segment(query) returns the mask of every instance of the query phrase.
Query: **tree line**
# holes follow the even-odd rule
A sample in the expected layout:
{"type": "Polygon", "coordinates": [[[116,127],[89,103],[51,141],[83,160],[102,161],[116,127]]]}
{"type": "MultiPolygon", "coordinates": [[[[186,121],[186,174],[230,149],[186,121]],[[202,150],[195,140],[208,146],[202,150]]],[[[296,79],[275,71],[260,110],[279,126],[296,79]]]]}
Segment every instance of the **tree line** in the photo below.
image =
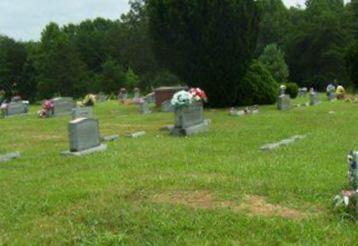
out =
{"type": "Polygon", "coordinates": [[[338,83],[351,88],[358,82],[358,0],[353,0],[346,5],[343,0],[308,0],[304,7],[286,7],[281,0],[224,0],[220,1],[194,0],[132,0],[129,12],[123,15],[117,20],[109,20],[101,18],[63,26],[50,22],[43,30],[39,41],[21,42],[6,36],[0,36],[0,87],[10,95],[16,89],[21,96],[32,101],[48,98],[56,95],[80,97],[88,93],[96,93],[102,91],[108,94],[117,93],[122,86],[131,89],[137,86],[146,91],[161,85],[173,85],[183,83],[204,88],[208,93],[214,106],[224,106],[259,102],[265,103],[274,100],[275,96],[266,93],[273,90],[280,83],[294,82],[300,86],[313,87],[322,91],[328,83],[338,83]]]}

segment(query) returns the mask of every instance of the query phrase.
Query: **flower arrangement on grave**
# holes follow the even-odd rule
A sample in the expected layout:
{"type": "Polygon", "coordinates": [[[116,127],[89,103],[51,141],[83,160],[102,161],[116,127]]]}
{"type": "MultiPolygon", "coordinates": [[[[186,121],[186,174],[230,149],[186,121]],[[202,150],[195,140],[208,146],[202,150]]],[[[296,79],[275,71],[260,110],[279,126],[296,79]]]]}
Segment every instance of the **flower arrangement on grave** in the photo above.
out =
{"type": "Polygon", "coordinates": [[[334,200],[334,205],[336,209],[338,208],[342,208],[347,211],[352,211],[354,216],[358,216],[358,152],[354,151],[351,151],[348,155],[348,178],[350,189],[346,190],[343,190],[340,195],[337,195],[334,200]]]}
{"type": "Polygon", "coordinates": [[[54,104],[53,100],[45,100],[42,106],[42,109],[38,112],[39,116],[39,117],[43,118],[48,117],[53,113],[54,108],[54,104]]]}
{"type": "Polygon", "coordinates": [[[206,94],[202,89],[198,88],[192,88],[188,91],[182,90],[174,94],[172,98],[171,103],[175,108],[187,107],[193,104],[200,102],[207,102],[208,98],[206,94]]]}

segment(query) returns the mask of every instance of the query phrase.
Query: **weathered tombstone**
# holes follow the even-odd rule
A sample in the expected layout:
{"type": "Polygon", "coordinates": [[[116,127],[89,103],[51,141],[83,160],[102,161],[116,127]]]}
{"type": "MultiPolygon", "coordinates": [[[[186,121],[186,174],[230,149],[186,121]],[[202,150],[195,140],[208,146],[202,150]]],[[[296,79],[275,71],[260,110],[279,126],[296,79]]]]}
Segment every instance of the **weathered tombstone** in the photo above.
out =
{"type": "Polygon", "coordinates": [[[280,87],[280,94],[277,101],[277,106],[278,110],[288,110],[290,107],[291,100],[289,95],[286,94],[286,86],[282,85],[280,87]]]}
{"type": "Polygon", "coordinates": [[[301,97],[302,97],[306,96],[308,91],[307,87],[302,87],[304,88],[299,88],[298,92],[298,96],[301,97]]]}
{"type": "Polygon", "coordinates": [[[91,107],[77,107],[72,109],[72,119],[83,118],[92,118],[93,116],[93,108],[91,107]]]}
{"type": "Polygon", "coordinates": [[[334,200],[334,205],[336,208],[345,207],[347,213],[349,213],[357,219],[358,219],[358,151],[351,151],[348,155],[348,177],[349,187],[347,190],[343,190],[340,195],[337,195],[334,200]]]}
{"type": "Polygon", "coordinates": [[[311,89],[310,94],[310,106],[314,106],[319,104],[320,103],[319,98],[318,92],[317,94],[313,89],[311,89]]]}
{"type": "Polygon", "coordinates": [[[26,114],[28,111],[28,105],[24,103],[21,101],[18,101],[14,102],[10,102],[8,105],[7,103],[7,107],[3,109],[3,116],[6,117],[17,115],[26,114]]]}
{"type": "Polygon", "coordinates": [[[106,145],[102,144],[102,146],[100,140],[99,124],[98,120],[94,119],[82,118],[77,119],[69,122],[68,128],[69,134],[69,139],[70,151],[63,154],[68,155],[80,155],[87,154],[98,151],[102,151],[106,149],[106,145]]]}
{"type": "Polygon", "coordinates": [[[172,104],[171,105],[171,100],[168,100],[164,101],[161,105],[161,111],[164,112],[174,112],[174,108],[172,104]]]}
{"type": "Polygon", "coordinates": [[[119,93],[118,96],[118,100],[122,102],[125,102],[128,98],[128,93],[126,89],[125,88],[121,88],[119,93]]]}
{"type": "Polygon", "coordinates": [[[177,135],[178,136],[183,135],[185,136],[208,131],[209,122],[204,119],[203,110],[203,105],[200,103],[195,103],[188,106],[184,107],[175,108],[174,113],[175,111],[175,123],[174,127],[171,131],[173,135],[177,135]]]}
{"type": "Polygon", "coordinates": [[[150,107],[149,109],[149,105],[147,101],[143,100],[139,105],[139,108],[140,114],[144,115],[146,114],[150,114],[151,112],[150,107]]]}
{"type": "Polygon", "coordinates": [[[336,100],[336,92],[335,94],[336,89],[334,85],[333,84],[329,84],[326,89],[327,95],[329,101],[333,101],[336,100]]]}
{"type": "Polygon", "coordinates": [[[140,89],[136,87],[135,89],[134,87],[134,95],[133,100],[141,98],[140,97],[140,89]]]}
{"type": "Polygon", "coordinates": [[[143,96],[143,100],[147,102],[148,104],[155,103],[155,93],[154,92],[147,94],[144,98],[143,96]]]}
{"type": "Polygon", "coordinates": [[[290,109],[291,100],[289,95],[287,95],[283,94],[278,97],[277,106],[278,110],[286,110],[290,109]]]}
{"type": "Polygon", "coordinates": [[[54,107],[53,112],[53,116],[71,115],[72,111],[72,110],[75,106],[75,102],[74,102],[73,98],[69,97],[61,97],[57,98],[54,98],[53,101],[54,107]]]}
{"type": "Polygon", "coordinates": [[[108,96],[103,93],[104,92],[99,92],[97,96],[97,101],[99,102],[103,102],[107,100],[108,100],[108,96]]]}

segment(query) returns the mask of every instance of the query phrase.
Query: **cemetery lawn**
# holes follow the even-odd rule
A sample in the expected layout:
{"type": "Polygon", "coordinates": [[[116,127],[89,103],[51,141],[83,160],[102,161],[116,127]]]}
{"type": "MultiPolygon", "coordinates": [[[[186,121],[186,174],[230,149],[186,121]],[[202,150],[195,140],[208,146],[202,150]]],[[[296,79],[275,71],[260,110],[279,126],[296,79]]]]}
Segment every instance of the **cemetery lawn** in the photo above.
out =
{"type": "Polygon", "coordinates": [[[93,112],[100,120],[100,129],[103,136],[119,134],[120,140],[108,144],[108,151],[83,157],[63,157],[59,153],[68,149],[67,123],[70,117],[38,119],[35,114],[39,107],[32,106],[29,116],[21,116],[0,120],[1,137],[0,154],[16,151],[20,151],[22,155],[20,159],[0,164],[0,245],[70,245],[74,244],[95,245],[234,245],[259,244],[352,245],[357,243],[358,233],[358,224],[331,209],[332,199],[348,184],[346,157],[349,150],[358,148],[358,104],[326,101],[317,106],[296,108],[286,112],[278,112],[274,106],[260,107],[260,114],[241,117],[230,117],[227,110],[207,110],[204,115],[212,121],[209,133],[185,138],[169,136],[167,132],[159,132],[159,128],[173,123],[173,114],[156,112],[145,116],[139,115],[136,106],[118,106],[116,101],[97,104],[93,112]],[[307,135],[306,139],[270,152],[265,152],[258,150],[263,144],[275,142],[295,135],[307,135]],[[124,138],[125,132],[147,131],[145,136],[136,139],[124,138]],[[333,110],[337,114],[328,114],[333,110]]]}

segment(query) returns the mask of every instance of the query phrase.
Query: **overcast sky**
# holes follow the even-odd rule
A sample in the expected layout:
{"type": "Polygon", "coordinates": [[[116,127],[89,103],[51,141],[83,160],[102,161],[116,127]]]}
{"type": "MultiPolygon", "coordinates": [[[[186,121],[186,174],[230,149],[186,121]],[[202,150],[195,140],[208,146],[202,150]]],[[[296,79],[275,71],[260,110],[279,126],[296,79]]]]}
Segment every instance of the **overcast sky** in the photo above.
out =
{"type": "MultiPolygon", "coordinates": [[[[42,30],[49,22],[53,21],[61,25],[69,23],[78,23],[83,20],[88,18],[92,19],[98,17],[113,19],[119,18],[121,14],[128,11],[128,0],[0,0],[0,33],[14,38],[20,40],[38,40],[42,30]]],[[[305,0],[283,0],[288,6],[299,4],[303,4],[305,0]]]]}

